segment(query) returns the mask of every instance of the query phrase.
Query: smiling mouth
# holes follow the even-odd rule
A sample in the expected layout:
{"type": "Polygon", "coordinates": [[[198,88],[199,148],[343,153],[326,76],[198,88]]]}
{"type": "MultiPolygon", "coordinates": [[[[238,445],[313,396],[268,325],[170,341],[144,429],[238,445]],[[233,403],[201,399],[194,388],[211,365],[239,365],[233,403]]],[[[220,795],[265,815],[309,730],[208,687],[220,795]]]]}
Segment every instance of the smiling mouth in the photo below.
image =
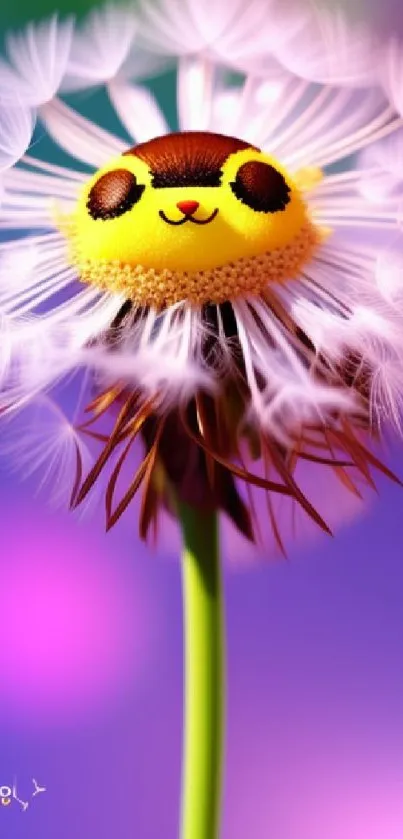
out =
{"type": "Polygon", "coordinates": [[[189,221],[195,224],[200,225],[204,225],[209,223],[214,220],[218,213],[218,208],[216,208],[208,218],[204,219],[197,219],[190,215],[186,215],[181,219],[177,221],[169,219],[165,214],[163,210],[160,210],[159,213],[160,217],[167,223],[171,225],[176,226],[181,225],[189,221]]]}

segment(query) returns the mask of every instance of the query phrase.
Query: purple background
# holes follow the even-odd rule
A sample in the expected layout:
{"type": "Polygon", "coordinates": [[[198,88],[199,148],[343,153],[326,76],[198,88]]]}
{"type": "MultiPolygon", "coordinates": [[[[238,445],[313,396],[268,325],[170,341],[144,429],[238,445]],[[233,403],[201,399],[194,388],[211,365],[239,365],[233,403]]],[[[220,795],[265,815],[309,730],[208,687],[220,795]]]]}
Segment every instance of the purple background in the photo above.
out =
{"type": "MultiPolygon", "coordinates": [[[[33,777],[48,788],[23,811],[17,803],[0,807],[0,839],[175,839],[178,834],[182,722],[182,661],[180,565],[173,557],[147,550],[138,540],[134,515],[106,536],[101,513],[83,521],[47,507],[45,495],[35,496],[35,479],[23,483],[3,466],[0,478],[0,786],[16,779],[19,797],[30,799],[33,777]]],[[[379,497],[368,512],[335,535],[290,549],[289,560],[231,563],[231,546],[226,549],[229,702],[223,839],[403,839],[403,585],[403,490],[381,479],[379,497]]],[[[386,3],[373,11],[376,22],[393,26],[386,3]]],[[[396,450],[389,462],[403,477],[403,453],[396,450]]],[[[397,14],[397,6],[390,3],[390,14],[397,14]]]]}

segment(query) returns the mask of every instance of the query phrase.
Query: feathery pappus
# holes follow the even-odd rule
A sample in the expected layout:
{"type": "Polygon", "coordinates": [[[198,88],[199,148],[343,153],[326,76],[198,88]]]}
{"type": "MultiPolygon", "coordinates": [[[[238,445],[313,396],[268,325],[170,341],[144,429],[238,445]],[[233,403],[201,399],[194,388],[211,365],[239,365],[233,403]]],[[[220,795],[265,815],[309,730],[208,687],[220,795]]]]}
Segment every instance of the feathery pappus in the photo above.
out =
{"type": "MultiPolygon", "coordinates": [[[[315,15],[297,6],[253,0],[245,10],[240,2],[196,3],[164,0],[136,8],[108,6],[90,14],[83,26],[54,18],[7,38],[8,60],[0,63],[1,188],[0,227],[0,385],[3,428],[22,408],[46,401],[61,427],[45,469],[56,466],[59,481],[69,482],[74,508],[102,485],[109,529],[141,492],[140,533],[145,538],[162,507],[174,512],[177,498],[198,509],[223,510],[246,537],[254,540],[257,524],[250,488],[267,493],[267,521],[280,547],[283,540],[272,502],[277,495],[296,503],[324,531],[329,525],[300,486],[298,469],[328,470],[347,492],[358,495],[377,469],[394,477],[373,451],[388,423],[400,429],[403,376],[401,222],[402,93],[396,80],[403,67],[403,51],[397,42],[379,43],[370,31],[349,27],[339,15],[315,15]],[[55,401],[52,388],[83,370],[92,389],[85,412],[71,424],[55,401]],[[121,137],[87,119],[83,91],[103,87],[122,125],[121,137]],[[153,80],[168,69],[176,74],[176,124],[170,125],[151,90],[153,80]],[[69,161],[54,163],[40,147],[51,139],[69,161]],[[134,471],[127,466],[135,443],[143,453],[134,471]]],[[[34,431],[43,435],[38,461],[47,462],[46,421],[34,431]]],[[[35,446],[27,433],[25,467],[35,461],[35,446]]]]}

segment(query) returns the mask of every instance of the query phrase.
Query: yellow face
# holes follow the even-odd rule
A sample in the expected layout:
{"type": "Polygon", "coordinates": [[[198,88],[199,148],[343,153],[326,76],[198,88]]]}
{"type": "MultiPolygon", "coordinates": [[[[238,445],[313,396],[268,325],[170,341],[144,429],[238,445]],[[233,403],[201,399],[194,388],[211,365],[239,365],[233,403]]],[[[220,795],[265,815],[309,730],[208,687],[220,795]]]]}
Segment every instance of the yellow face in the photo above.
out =
{"type": "MultiPolygon", "coordinates": [[[[306,209],[300,194],[283,167],[266,154],[249,149],[232,154],[222,167],[220,186],[200,186],[154,187],[149,169],[145,162],[134,155],[120,156],[98,171],[86,186],[79,200],[74,217],[77,247],[82,258],[95,259],[118,260],[131,265],[141,265],[152,268],[185,271],[209,269],[247,257],[255,256],[290,243],[306,221],[306,209]],[[128,202],[129,206],[118,215],[107,218],[91,215],[88,205],[92,190],[103,177],[123,170],[133,176],[139,189],[128,202]],[[266,205],[259,189],[259,181],[266,178],[268,190],[266,205]],[[254,209],[262,204],[274,208],[269,210],[254,209]],[[239,172],[237,197],[235,183],[239,172]]],[[[128,176],[126,183],[122,183],[122,193],[133,183],[128,176]]]]}
{"type": "MultiPolygon", "coordinates": [[[[73,259],[83,280],[126,293],[134,299],[159,305],[187,295],[186,285],[173,296],[162,290],[161,283],[168,277],[199,276],[207,271],[208,279],[206,290],[193,297],[197,303],[214,296],[211,283],[213,278],[216,288],[225,266],[238,266],[263,255],[278,269],[278,265],[295,266],[295,254],[301,255],[305,241],[308,256],[312,248],[313,236],[306,238],[305,231],[312,228],[301,193],[285,169],[272,157],[236,139],[207,133],[189,132],[152,140],[111,161],[94,175],[84,188],[66,229],[71,240],[73,259]],[[150,296],[150,282],[160,283],[161,295],[150,296]]],[[[216,297],[229,294],[226,281],[225,292],[217,291],[216,297]]]]}

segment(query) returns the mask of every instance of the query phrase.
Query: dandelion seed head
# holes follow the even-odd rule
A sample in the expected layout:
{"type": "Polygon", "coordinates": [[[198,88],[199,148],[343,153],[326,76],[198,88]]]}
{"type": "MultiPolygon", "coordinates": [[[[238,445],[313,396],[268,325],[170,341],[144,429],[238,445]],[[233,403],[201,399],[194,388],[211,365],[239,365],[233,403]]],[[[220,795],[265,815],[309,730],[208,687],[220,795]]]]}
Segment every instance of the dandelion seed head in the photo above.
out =
{"type": "Polygon", "coordinates": [[[0,63],[0,408],[5,422],[37,405],[35,429],[24,429],[22,467],[73,477],[73,508],[100,494],[104,497],[107,529],[114,525],[140,491],[139,528],[142,538],[155,529],[160,510],[175,515],[175,497],[202,509],[221,510],[249,541],[258,531],[254,507],[240,485],[266,494],[267,523],[280,547],[283,541],[271,498],[276,494],[288,510],[297,507],[324,532],[330,529],[305,487],[313,485],[315,471],[328,472],[357,503],[363,485],[373,486],[372,470],[389,472],[372,450],[388,423],[401,433],[403,349],[401,248],[402,188],[401,46],[396,39],[386,47],[369,29],[347,25],[342,15],[320,14],[308,3],[303,12],[277,0],[236,1],[154,0],[134,8],[108,5],[91,13],[82,25],[50,20],[9,39],[8,62],[0,63]],[[124,130],[119,137],[86,117],[86,96],[77,97],[77,108],[63,100],[64,91],[83,91],[102,84],[124,130]],[[148,79],[169,66],[176,69],[176,130],[153,94],[148,79]],[[73,420],[63,421],[54,389],[79,373],[88,378],[86,398],[78,400],[73,420]],[[67,167],[43,159],[29,146],[37,116],[42,130],[73,162],[67,167]],[[387,58],[380,78],[374,56],[387,58]],[[307,469],[313,480],[299,479],[307,469]]]}

